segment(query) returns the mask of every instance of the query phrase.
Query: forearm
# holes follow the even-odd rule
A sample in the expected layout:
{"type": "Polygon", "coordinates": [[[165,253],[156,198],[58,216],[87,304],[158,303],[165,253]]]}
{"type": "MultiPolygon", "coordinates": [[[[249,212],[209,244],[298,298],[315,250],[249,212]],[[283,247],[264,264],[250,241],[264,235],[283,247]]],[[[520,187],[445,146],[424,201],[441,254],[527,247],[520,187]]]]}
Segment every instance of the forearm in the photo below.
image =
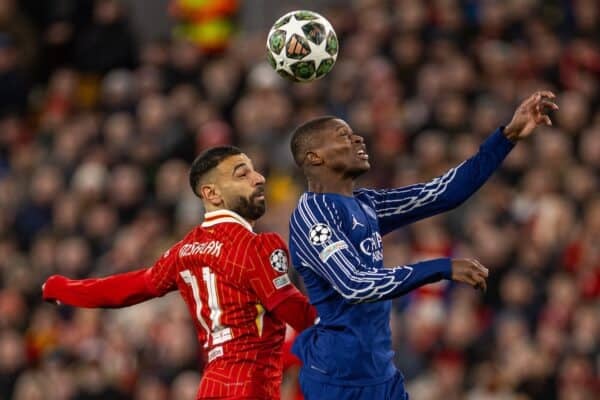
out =
{"type": "Polygon", "coordinates": [[[146,269],[138,270],[102,278],[75,280],[68,279],[59,275],[52,275],[43,286],[43,299],[47,301],[58,301],[63,304],[79,307],[92,308],[112,308],[130,306],[159,296],[148,284],[146,278],[146,269]]]}
{"type": "Polygon", "coordinates": [[[298,290],[295,290],[283,301],[275,307],[273,308],[272,312],[278,319],[287,323],[298,332],[299,332],[313,325],[317,317],[317,313],[316,310],[298,290]]]}
{"type": "Polygon", "coordinates": [[[503,134],[502,128],[498,128],[493,134],[488,137],[480,147],[478,153],[457,167],[454,172],[454,177],[448,181],[448,187],[443,193],[442,197],[449,205],[457,205],[464,201],[480,188],[500,165],[515,145],[503,134]]]}
{"type": "Polygon", "coordinates": [[[441,258],[412,264],[389,268],[365,264],[361,259],[357,250],[350,244],[333,251],[326,260],[321,259],[319,255],[308,255],[308,259],[299,258],[296,263],[309,267],[318,275],[324,279],[347,301],[353,303],[370,302],[384,300],[400,296],[417,287],[444,279],[450,279],[452,275],[452,268],[450,258],[441,258]],[[313,260],[318,262],[309,262],[313,260]]]}
{"type": "Polygon", "coordinates": [[[445,279],[451,279],[452,275],[451,259],[447,258],[441,258],[421,262],[398,268],[396,272],[396,279],[402,283],[389,294],[383,296],[380,300],[387,300],[401,296],[417,288],[427,284],[436,282],[445,279]],[[411,268],[410,274],[406,275],[402,274],[402,269],[411,268]]]}
{"type": "Polygon", "coordinates": [[[343,297],[354,303],[370,302],[387,300],[399,297],[421,286],[441,280],[451,278],[451,261],[447,258],[441,258],[408,265],[391,268],[385,268],[380,270],[378,279],[369,279],[373,274],[356,274],[350,282],[354,282],[353,290],[343,297]],[[369,280],[372,281],[367,290],[363,290],[358,286],[369,280]]]}

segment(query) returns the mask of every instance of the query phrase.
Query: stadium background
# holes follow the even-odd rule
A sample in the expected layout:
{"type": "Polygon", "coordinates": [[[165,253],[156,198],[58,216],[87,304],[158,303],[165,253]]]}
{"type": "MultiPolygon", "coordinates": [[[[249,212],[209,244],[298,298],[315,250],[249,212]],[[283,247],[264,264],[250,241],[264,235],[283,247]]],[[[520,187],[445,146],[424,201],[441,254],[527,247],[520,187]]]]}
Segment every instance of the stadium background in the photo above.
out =
{"type": "Polygon", "coordinates": [[[41,303],[40,284],[52,273],[81,277],[118,273],[149,264],[200,219],[202,212],[187,185],[187,168],[196,153],[207,146],[230,142],[242,147],[268,179],[268,211],[257,227],[287,236],[287,219],[304,185],[289,157],[288,141],[291,128],[315,115],[335,114],[349,121],[368,141],[373,168],[360,184],[378,187],[407,184],[432,178],[472,154],[484,137],[498,125],[507,122],[518,101],[539,87],[556,91],[561,109],[553,115],[554,127],[541,127],[532,139],[518,145],[495,176],[472,200],[452,213],[422,221],[385,238],[386,265],[447,255],[475,257],[492,270],[486,295],[462,286],[432,285],[396,301],[392,320],[396,358],[414,399],[524,400],[529,399],[592,400],[599,392],[600,282],[600,3],[594,0],[439,0],[285,1],[193,1],[227,6],[229,11],[209,15],[219,22],[208,36],[193,36],[194,44],[181,38],[185,27],[213,23],[177,9],[178,1],[0,0],[0,400],[127,399],[146,400],[193,399],[199,377],[198,347],[186,309],[177,294],[123,310],[80,310],[41,303]],[[342,43],[337,65],[328,77],[313,84],[291,85],[277,77],[264,62],[264,35],[275,17],[292,8],[312,8],[330,18],[342,43]]]}

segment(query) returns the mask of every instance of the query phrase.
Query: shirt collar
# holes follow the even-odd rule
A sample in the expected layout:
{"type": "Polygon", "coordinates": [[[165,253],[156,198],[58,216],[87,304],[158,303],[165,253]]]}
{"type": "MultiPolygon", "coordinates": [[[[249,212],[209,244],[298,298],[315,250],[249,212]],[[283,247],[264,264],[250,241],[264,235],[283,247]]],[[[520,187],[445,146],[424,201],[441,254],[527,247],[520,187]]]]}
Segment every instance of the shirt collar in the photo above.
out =
{"type": "Polygon", "coordinates": [[[208,227],[213,226],[217,224],[224,223],[236,223],[241,225],[253,233],[253,229],[249,222],[242,217],[238,214],[230,210],[220,209],[222,210],[218,210],[205,213],[204,217],[204,221],[202,222],[201,227],[208,227]]]}

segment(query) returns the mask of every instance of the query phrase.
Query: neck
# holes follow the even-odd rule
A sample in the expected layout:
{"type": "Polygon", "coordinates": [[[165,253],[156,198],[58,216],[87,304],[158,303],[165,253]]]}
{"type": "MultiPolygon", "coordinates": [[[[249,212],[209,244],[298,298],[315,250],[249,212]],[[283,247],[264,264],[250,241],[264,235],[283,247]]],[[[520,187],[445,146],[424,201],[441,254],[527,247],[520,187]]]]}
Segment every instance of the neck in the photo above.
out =
{"type": "Polygon", "coordinates": [[[234,213],[240,218],[244,220],[250,224],[250,226],[254,227],[256,221],[250,220],[240,215],[236,212],[227,208],[222,205],[217,206],[206,202],[203,202],[205,213],[213,212],[218,211],[225,211],[229,212],[234,213]]]}
{"type": "Polygon", "coordinates": [[[308,187],[308,191],[316,193],[333,193],[348,196],[353,196],[354,182],[353,178],[346,178],[332,177],[332,179],[323,179],[327,177],[320,176],[318,180],[313,177],[307,177],[308,187]]]}

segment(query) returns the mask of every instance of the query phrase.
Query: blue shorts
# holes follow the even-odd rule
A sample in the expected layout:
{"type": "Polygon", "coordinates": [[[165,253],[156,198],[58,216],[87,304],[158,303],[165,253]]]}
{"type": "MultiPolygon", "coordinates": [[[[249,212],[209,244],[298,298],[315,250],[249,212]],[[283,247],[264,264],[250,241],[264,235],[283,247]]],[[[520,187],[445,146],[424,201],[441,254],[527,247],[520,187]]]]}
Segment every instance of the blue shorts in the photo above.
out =
{"type": "Polygon", "coordinates": [[[402,374],[399,372],[389,380],[380,384],[362,387],[358,386],[344,386],[327,383],[318,382],[302,374],[301,370],[299,378],[300,385],[305,400],[408,400],[409,397],[404,388],[404,380],[402,374]]]}

